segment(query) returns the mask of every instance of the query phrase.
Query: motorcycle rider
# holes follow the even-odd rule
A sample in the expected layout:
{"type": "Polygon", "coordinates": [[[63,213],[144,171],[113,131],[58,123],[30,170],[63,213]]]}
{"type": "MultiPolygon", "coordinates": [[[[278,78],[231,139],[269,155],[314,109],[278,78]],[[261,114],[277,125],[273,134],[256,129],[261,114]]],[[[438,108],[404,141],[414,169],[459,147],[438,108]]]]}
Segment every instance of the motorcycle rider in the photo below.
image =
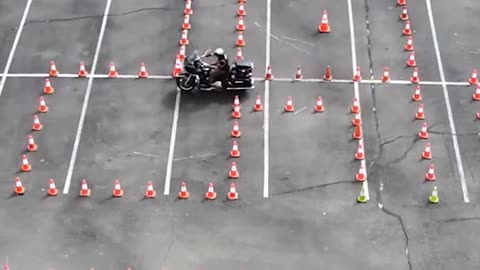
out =
{"type": "Polygon", "coordinates": [[[208,52],[202,57],[209,57],[214,56],[217,58],[217,62],[212,65],[212,69],[210,73],[209,80],[210,87],[214,83],[218,81],[222,82],[222,86],[227,87],[224,83],[228,76],[230,69],[228,58],[223,49],[221,48],[217,48],[213,53],[209,52],[208,52]]]}

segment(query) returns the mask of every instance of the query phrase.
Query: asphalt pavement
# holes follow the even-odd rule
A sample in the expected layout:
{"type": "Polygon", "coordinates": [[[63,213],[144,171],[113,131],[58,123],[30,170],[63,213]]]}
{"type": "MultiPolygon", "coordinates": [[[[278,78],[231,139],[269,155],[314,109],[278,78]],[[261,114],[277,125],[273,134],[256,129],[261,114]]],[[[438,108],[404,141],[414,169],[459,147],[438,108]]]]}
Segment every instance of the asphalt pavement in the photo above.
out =
{"type": "MultiPolygon", "coordinates": [[[[6,229],[0,233],[0,257],[7,259],[12,269],[50,268],[55,269],[225,269],[318,269],[319,265],[333,269],[453,269],[478,269],[476,233],[478,191],[477,170],[478,129],[475,114],[480,107],[470,100],[475,87],[431,85],[421,85],[426,120],[413,119],[420,103],[411,101],[414,85],[359,84],[370,199],[365,205],[355,202],[362,186],[354,178],[361,164],[353,158],[359,142],[352,139],[352,114],[348,113],[355,95],[353,83],[288,82],[300,64],[304,78],[321,79],[327,65],[331,65],[334,79],[352,79],[355,62],[361,69],[363,79],[380,79],[386,66],[393,80],[409,80],[414,68],[404,66],[410,54],[402,49],[407,40],[401,33],[405,23],[398,18],[402,9],[392,1],[364,1],[352,1],[354,39],[352,43],[347,2],[307,1],[271,1],[271,21],[267,22],[267,1],[246,1],[244,57],[255,62],[255,77],[263,77],[269,59],[274,77],[288,80],[256,83],[256,89],[246,92],[208,92],[178,93],[173,80],[115,79],[90,79],[50,78],[56,93],[44,96],[50,112],[38,115],[45,128],[40,132],[30,131],[36,111],[46,78],[7,78],[0,100],[0,202],[0,215],[6,229]],[[18,172],[30,133],[40,148],[35,153],[26,153],[33,168],[28,174],[18,172]],[[242,117],[237,119],[242,135],[231,139],[232,107],[235,96],[240,99],[242,117]],[[323,11],[327,10],[332,33],[320,35],[317,30],[323,11]],[[470,203],[465,202],[456,154],[460,152],[470,203]],[[25,196],[13,196],[14,180],[18,175],[27,189],[25,196]],[[54,198],[46,196],[49,178],[53,178],[61,194],[54,198]],[[88,198],[78,198],[82,179],[86,179],[93,194],[88,198]],[[177,200],[180,182],[186,182],[191,197],[187,200],[177,200]],[[440,203],[434,206],[427,202],[434,185],[439,187],[440,203]],[[122,198],[111,198],[115,179],[119,180],[125,193],[122,198]],[[156,199],[144,199],[147,181],[151,181],[157,192],[156,199]],[[219,197],[212,202],[203,198],[211,181],[219,197]],[[236,184],[239,201],[225,200],[231,182],[236,184]],[[437,181],[424,181],[430,163],[435,165],[437,181]],[[227,179],[232,161],[237,163],[240,179],[227,179]],[[417,139],[423,122],[429,124],[429,140],[417,139]],[[268,111],[255,112],[251,109],[258,95],[268,111]],[[426,143],[432,144],[432,160],[420,159],[426,143]],[[317,97],[322,97],[326,110],[320,114],[313,111],[317,97]],[[238,142],[241,158],[228,157],[234,141],[238,142]],[[288,97],[292,98],[296,112],[283,112],[288,97]],[[460,150],[454,148],[451,126],[454,122],[460,150]],[[266,30],[271,29],[271,48],[266,50],[266,30]],[[78,150],[73,152],[75,139],[79,139],[78,150]]],[[[62,73],[77,73],[80,60],[91,71],[106,1],[64,1],[34,0],[8,73],[46,73],[52,59],[62,73]]],[[[120,75],[135,75],[143,62],[151,75],[170,75],[178,48],[184,5],[183,1],[141,1],[112,0],[95,73],[106,74],[112,61],[120,75]]],[[[426,1],[408,3],[420,80],[440,82],[443,69],[446,81],[465,82],[478,61],[475,32],[476,1],[456,3],[443,0],[432,4],[437,36],[432,36],[426,1]],[[443,64],[439,69],[435,44],[437,39],[443,64]]],[[[193,1],[188,51],[222,48],[234,59],[238,2],[193,1]]],[[[5,66],[26,1],[0,3],[0,66],[5,66]]]]}

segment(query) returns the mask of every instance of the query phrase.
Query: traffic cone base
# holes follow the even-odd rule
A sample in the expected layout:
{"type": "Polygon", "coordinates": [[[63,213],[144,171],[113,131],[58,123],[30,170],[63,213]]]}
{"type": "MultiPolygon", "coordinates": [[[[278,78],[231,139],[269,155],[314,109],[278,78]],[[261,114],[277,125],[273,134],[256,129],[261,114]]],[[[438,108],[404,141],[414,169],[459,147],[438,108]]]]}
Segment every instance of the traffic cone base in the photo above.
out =
{"type": "Polygon", "coordinates": [[[407,0],[397,0],[397,5],[399,6],[403,6],[407,5],[407,0]]]}

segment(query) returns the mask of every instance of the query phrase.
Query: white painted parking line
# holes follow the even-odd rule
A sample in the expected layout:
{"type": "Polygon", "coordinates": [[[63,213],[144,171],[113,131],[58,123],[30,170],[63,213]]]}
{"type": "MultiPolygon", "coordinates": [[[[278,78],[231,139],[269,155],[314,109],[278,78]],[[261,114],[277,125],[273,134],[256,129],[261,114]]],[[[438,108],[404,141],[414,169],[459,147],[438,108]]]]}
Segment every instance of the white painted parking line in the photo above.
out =
{"type": "MultiPolygon", "coordinates": [[[[264,132],[264,170],[263,197],[268,199],[269,195],[269,123],[270,119],[269,112],[269,101],[270,81],[266,80],[264,87],[264,122],[263,126],[264,132]]],[[[266,23],[266,44],[265,48],[266,52],[265,61],[265,70],[270,66],[271,42],[271,0],[267,0],[266,23]]]]}
{"type": "MultiPolygon", "coordinates": [[[[351,0],[347,0],[348,12],[349,21],[350,35],[351,46],[352,62],[352,74],[355,74],[357,67],[356,43],[355,38],[355,34],[352,4],[351,0]]],[[[359,87],[359,83],[354,81],[354,96],[358,101],[360,105],[359,87]]],[[[370,199],[367,179],[364,183],[365,191],[365,195],[368,201],[370,199]]],[[[365,170],[365,175],[367,178],[367,170],[366,163],[365,159],[361,160],[361,165],[365,170]]],[[[364,146],[364,152],[366,152],[364,140],[363,138],[358,142],[364,146]]],[[[361,118],[361,111],[360,116],[361,118]]],[[[362,133],[363,135],[363,130],[362,133]]]]}
{"type": "MultiPolygon", "coordinates": [[[[88,104],[93,83],[93,76],[90,76],[88,79],[87,87],[83,103],[74,143],[70,161],[64,186],[63,193],[68,194],[71,183],[72,178],[79,147],[82,132],[88,106],[88,104]]],[[[90,74],[95,74],[95,72],[99,57],[108,19],[108,17],[112,0],[107,0],[100,31],[98,38],[93,60],[91,69],[90,74]]]]}
{"type": "Polygon", "coordinates": [[[28,0],[23,13],[14,41],[9,54],[6,65],[4,69],[2,77],[0,81],[0,97],[3,92],[3,91],[7,77],[6,75],[9,73],[10,68],[13,61],[13,58],[21,36],[29,11],[31,6],[32,0],[28,0]]]}
{"type": "Polygon", "coordinates": [[[177,93],[176,95],[174,111],[172,124],[170,142],[167,163],[165,180],[164,189],[164,195],[169,195],[170,191],[171,181],[171,176],[173,168],[174,154],[176,139],[180,107],[181,94],[181,90],[177,88],[177,93]]]}
{"type": "Polygon", "coordinates": [[[438,41],[435,26],[432,10],[431,4],[431,0],[426,0],[427,9],[435,51],[440,77],[442,84],[443,93],[448,117],[451,131],[452,135],[451,136],[455,153],[456,161],[460,178],[461,186],[465,203],[469,203],[470,201],[465,176],[461,155],[458,142],[457,134],[453,117],[448,90],[445,81],[445,75],[442,61],[438,41]]]}

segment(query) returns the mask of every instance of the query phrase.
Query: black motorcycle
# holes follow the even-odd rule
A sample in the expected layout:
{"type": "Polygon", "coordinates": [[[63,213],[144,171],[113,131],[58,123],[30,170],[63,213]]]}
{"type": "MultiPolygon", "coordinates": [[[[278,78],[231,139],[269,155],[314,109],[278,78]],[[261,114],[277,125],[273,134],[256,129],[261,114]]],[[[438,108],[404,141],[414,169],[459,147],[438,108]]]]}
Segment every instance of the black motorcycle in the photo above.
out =
{"type": "MultiPolygon", "coordinates": [[[[186,57],[184,63],[184,70],[176,78],[176,83],[179,88],[184,91],[191,91],[195,89],[204,90],[211,89],[212,85],[209,85],[209,78],[212,68],[209,64],[204,62],[198,51],[195,51],[186,57]]],[[[226,79],[222,83],[222,87],[227,90],[247,90],[255,88],[254,84],[253,71],[254,65],[252,61],[244,60],[236,61],[231,65],[230,71],[226,79]]]]}

